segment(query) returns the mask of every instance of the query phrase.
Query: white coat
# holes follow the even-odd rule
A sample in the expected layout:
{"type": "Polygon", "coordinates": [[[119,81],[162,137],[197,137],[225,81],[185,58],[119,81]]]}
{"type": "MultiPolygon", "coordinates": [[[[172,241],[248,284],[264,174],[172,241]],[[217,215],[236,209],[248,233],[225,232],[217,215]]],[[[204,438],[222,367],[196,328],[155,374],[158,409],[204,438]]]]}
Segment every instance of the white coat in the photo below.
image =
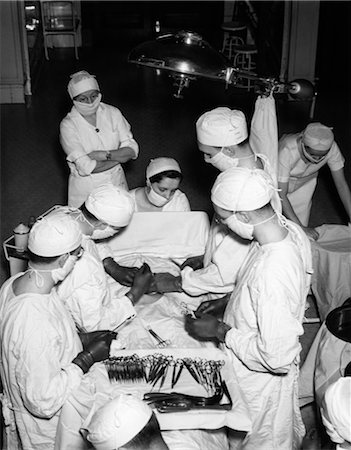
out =
{"type": "Polygon", "coordinates": [[[134,159],[138,157],[139,148],[137,143],[133,138],[130,125],[119,110],[112,106],[102,103],[101,102],[96,114],[97,120],[96,128],[87,122],[74,106],[60,124],[60,142],[67,156],[66,157],[70,172],[68,188],[68,205],[75,207],[81,206],[87,198],[91,191],[102,184],[109,182],[116,186],[129,190],[122,165],[118,164],[112,168],[103,172],[97,173],[92,173],[96,166],[96,161],[91,159],[88,155],[91,151],[100,150],[105,151],[118,149],[124,147],[131,147],[135,153],[134,159]]]}
{"type": "Polygon", "coordinates": [[[279,153],[278,182],[284,183],[288,183],[288,198],[293,208],[296,215],[304,226],[308,226],[309,217],[312,204],[312,197],[316,187],[318,174],[320,168],[327,164],[331,171],[337,171],[343,168],[345,160],[341,153],[339,148],[335,141],[324,159],[316,164],[309,162],[305,162],[302,158],[298,146],[298,142],[302,136],[302,133],[284,135],[279,142],[279,153]]]}
{"type": "Polygon", "coordinates": [[[249,254],[238,275],[238,280],[226,309],[223,320],[232,327],[226,335],[225,347],[231,359],[240,386],[247,401],[253,424],[252,430],[246,437],[243,443],[243,448],[253,450],[290,450],[299,448],[304,432],[298,402],[298,378],[300,346],[299,336],[303,334],[302,320],[305,308],[305,303],[310,283],[311,257],[311,253],[309,241],[300,228],[288,221],[289,234],[283,241],[261,245],[253,243],[249,254]]]}
{"type": "MultiPolygon", "coordinates": [[[[60,411],[64,403],[74,389],[78,387],[83,376],[82,370],[76,365],[71,362],[83,348],[72,319],[54,290],[49,295],[43,295],[30,293],[15,296],[12,289],[13,281],[23,273],[19,273],[5,282],[0,292],[1,367],[1,377],[3,381],[5,394],[8,398],[9,406],[13,411],[21,443],[24,450],[49,450],[54,448],[54,442],[60,411]]],[[[9,409],[7,413],[12,414],[9,409]]]]}
{"type": "MultiPolygon", "coordinates": [[[[119,293],[115,295],[114,290],[119,291],[120,285],[114,282],[108,283],[108,274],[105,272],[101,256],[100,256],[97,244],[89,237],[83,235],[82,247],[85,249],[83,255],[79,258],[70,274],[58,285],[57,289],[60,297],[70,312],[78,328],[82,331],[88,332],[106,329],[113,330],[125,320],[130,317],[134,317],[136,313],[134,308],[129,298],[119,293]]],[[[125,288],[126,292],[131,288],[125,288]]]]}

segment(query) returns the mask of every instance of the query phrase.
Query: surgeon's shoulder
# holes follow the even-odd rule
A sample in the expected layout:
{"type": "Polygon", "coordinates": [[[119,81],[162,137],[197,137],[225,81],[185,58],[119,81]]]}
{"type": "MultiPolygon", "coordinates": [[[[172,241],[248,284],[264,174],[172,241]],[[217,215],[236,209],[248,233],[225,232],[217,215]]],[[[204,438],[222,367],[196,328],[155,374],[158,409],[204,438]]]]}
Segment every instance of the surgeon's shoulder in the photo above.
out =
{"type": "Polygon", "coordinates": [[[296,144],[297,140],[300,135],[300,133],[295,133],[293,134],[284,134],[279,140],[279,152],[284,151],[282,150],[286,149],[290,150],[296,146],[296,144]]]}

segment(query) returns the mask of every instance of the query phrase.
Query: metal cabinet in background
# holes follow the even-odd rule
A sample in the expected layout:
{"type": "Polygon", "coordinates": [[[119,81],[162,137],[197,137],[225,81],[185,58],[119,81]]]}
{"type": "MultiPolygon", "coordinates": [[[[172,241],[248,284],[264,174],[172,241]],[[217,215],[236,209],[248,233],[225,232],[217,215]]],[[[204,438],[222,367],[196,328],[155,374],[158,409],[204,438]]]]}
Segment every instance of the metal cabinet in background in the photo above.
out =
{"type": "Polygon", "coordinates": [[[79,1],[58,1],[50,0],[46,1],[40,0],[41,7],[42,29],[43,34],[45,55],[46,59],[49,59],[48,47],[73,47],[76,59],[78,59],[78,47],[81,46],[81,6],[79,1]]]}

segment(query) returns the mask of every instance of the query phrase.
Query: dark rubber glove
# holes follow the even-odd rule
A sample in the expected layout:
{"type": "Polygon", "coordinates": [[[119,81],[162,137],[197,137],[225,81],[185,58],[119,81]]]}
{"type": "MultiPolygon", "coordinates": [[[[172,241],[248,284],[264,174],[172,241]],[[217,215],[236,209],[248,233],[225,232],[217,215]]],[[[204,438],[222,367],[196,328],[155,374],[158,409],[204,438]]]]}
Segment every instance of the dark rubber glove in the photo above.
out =
{"type": "MultiPolygon", "coordinates": [[[[86,349],[87,345],[95,339],[101,337],[103,337],[105,334],[110,332],[110,330],[96,330],[98,331],[89,332],[85,332],[79,333],[79,336],[81,340],[83,347],[84,351],[86,349]]],[[[116,338],[117,334],[116,335],[114,338],[116,338]]]]}
{"type": "Polygon", "coordinates": [[[181,276],[175,276],[171,274],[166,272],[165,273],[154,273],[154,281],[151,286],[152,292],[164,293],[171,292],[182,292],[182,285],[181,276]]]}
{"type": "Polygon", "coordinates": [[[185,260],[180,267],[181,271],[184,267],[188,266],[192,268],[194,270],[198,270],[202,268],[203,268],[203,261],[204,255],[199,255],[201,256],[196,256],[190,257],[185,260]]]}
{"type": "Polygon", "coordinates": [[[130,290],[126,295],[131,300],[133,304],[137,303],[144,293],[149,292],[153,279],[153,275],[148,264],[144,263],[138,270],[134,278],[133,284],[130,290]]]}
{"type": "Polygon", "coordinates": [[[103,259],[104,268],[107,273],[118,282],[123,285],[128,286],[132,286],[134,278],[138,270],[138,267],[128,267],[120,265],[110,257],[103,259]]]}
{"type": "Polygon", "coordinates": [[[72,362],[77,365],[82,369],[84,373],[87,373],[92,365],[96,362],[102,361],[109,358],[109,354],[111,342],[116,336],[116,332],[108,331],[94,339],[88,344],[85,349],[76,356],[72,362]]]}
{"type": "Polygon", "coordinates": [[[230,295],[229,294],[221,298],[213,300],[209,300],[201,303],[195,312],[196,317],[200,317],[204,314],[210,314],[217,317],[222,317],[227,304],[230,297],[230,295]]]}

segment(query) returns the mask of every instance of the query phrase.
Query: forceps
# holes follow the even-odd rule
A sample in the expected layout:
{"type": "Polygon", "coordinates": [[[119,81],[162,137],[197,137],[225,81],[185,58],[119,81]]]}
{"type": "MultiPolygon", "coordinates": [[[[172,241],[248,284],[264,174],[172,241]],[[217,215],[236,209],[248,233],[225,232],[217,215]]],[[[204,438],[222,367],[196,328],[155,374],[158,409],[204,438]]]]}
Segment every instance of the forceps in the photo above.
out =
{"type": "Polygon", "coordinates": [[[157,347],[162,348],[164,348],[171,344],[171,341],[169,340],[164,340],[153,330],[152,330],[150,326],[146,326],[146,329],[157,341],[158,342],[157,347]]]}

